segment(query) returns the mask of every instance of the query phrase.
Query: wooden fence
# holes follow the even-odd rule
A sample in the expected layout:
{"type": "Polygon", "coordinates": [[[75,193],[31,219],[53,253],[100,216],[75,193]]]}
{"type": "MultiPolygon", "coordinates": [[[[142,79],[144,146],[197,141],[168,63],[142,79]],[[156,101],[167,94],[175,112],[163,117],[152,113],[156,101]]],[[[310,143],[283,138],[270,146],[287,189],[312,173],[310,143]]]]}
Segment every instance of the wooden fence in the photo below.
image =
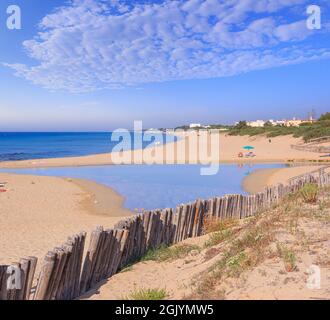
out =
{"type": "Polygon", "coordinates": [[[0,300],[26,300],[30,299],[31,288],[33,283],[34,275],[37,263],[37,258],[33,257],[29,257],[27,258],[21,259],[19,263],[14,263],[10,266],[0,266],[0,300]]]}
{"type": "Polygon", "coordinates": [[[101,281],[107,279],[129,264],[143,256],[149,249],[158,247],[162,245],[171,245],[182,241],[188,238],[201,236],[204,232],[204,221],[211,219],[223,220],[232,219],[244,219],[269,208],[280,201],[287,194],[298,191],[305,183],[312,182],[322,186],[330,185],[330,173],[326,173],[324,168],[316,171],[291,179],[287,185],[279,184],[272,187],[265,188],[263,192],[252,195],[228,195],[207,200],[198,200],[191,203],[178,206],[175,210],[171,209],[148,211],[126,219],[120,222],[112,229],[105,230],[100,226],[92,232],[86,255],[83,257],[86,236],[84,232],[69,238],[66,243],[47,253],[42,263],[41,271],[36,283],[33,296],[30,294],[36,266],[36,258],[22,259],[19,264],[14,265],[18,268],[23,289],[8,289],[8,266],[0,266],[0,300],[24,300],[28,299],[43,300],[70,300],[78,297],[94,287],[101,281]]]}
{"type": "Polygon", "coordinates": [[[307,146],[299,145],[291,145],[291,148],[300,151],[304,151],[318,153],[330,153],[330,147],[322,146],[313,146],[305,145],[307,146]]]}
{"type": "Polygon", "coordinates": [[[308,141],[308,143],[304,143],[295,145],[291,145],[291,148],[299,151],[303,151],[319,153],[330,153],[330,146],[318,146],[318,144],[328,142],[330,142],[330,137],[328,136],[325,137],[313,139],[308,141]]]}

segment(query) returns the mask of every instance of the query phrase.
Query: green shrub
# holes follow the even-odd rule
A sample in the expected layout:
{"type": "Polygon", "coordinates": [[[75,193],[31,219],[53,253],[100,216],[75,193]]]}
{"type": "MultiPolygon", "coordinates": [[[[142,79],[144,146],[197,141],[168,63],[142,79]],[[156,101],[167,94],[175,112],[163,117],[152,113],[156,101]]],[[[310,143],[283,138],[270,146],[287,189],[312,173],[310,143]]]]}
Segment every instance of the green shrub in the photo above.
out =
{"type": "Polygon", "coordinates": [[[129,297],[126,299],[131,300],[164,300],[168,295],[165,289],[140,289],[131,293],[129,297]]]}
{"type": "Polygon", "coordinates": [[[320,120],[312,124],[309,123],[305,123],[298,127],[273,126],[257,127],[257,128],[246,126],[241,125],[233,127],[229,130],[229,135],[238,136],[236,135],[242,136],[246,135],[253,136],[257,135],[264,134],[269,138],[274,137],[286,135],[292,135],[297,138],[303,138],[304,141],[307,142],[312,139],[318,138],[326,136],[330,136],[330,121],[327,115],[320,120]]]}
{"type": "Polygon", "coordinates": [[[308,183],[304,185],[300,191],[300,195],[301,195],[305,203],[315,203],[317,202],[318,188],[318,184],[308,183]]]}
{"type": "Polygon", "coordinates": [[[279,244],[277,244],[277,247],[278,251],[284,262],[284,265],[287,272],[291,272],[295,270],[297,268],[296,265],[296,256],[293,250],[288,248],[285,246],[284,245],[282,246],[279,244]]]}
{"type": "Polygon", "coordinates": [[[246,254],[243,252],[241,252],[236,255],[230,258],[226,261],[226,268],[228,276],[234,277],[238,277],[242,272],[244,269],[247,258],[246,254]]]}
{"type": "Polygon", "coordinates": [[[326,113],[321,115],[321,118],[320,116],[319,121],[325,121],[330,120],[330,112],[328,112],[326,113]]]}
{"type": "Polygon", "coordinates": [[[229,229],[221,231],[220,231],[210,234],[209,239],[205,242],[204,247],[207,248],[214,246],[219,244],[230,237],[232,235],[232,231],[229,229]]]}

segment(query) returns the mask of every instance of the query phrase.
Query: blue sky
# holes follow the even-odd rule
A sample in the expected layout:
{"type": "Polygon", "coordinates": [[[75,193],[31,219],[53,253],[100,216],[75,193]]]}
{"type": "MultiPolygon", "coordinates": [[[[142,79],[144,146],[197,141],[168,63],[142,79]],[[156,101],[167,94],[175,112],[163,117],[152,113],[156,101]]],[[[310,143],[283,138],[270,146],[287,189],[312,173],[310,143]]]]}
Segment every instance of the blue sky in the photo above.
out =
{"type": "Polygon", "coordinates": [[[52,1],[36,0],[2,0],[0,6],[0,131],[104,131],[120,127],[131,128],[134,120],[143,120],[145,127],[171,127],[191,122],[214,123],[231,123],[240,119],[305,117],[310,110],[315,108],[317,115],[330,110],[330,1],[288,0],[226,0],[146,1],[94,0],[52,1]],[[22,30],[8,30],[6,26],[6,7],[12,4],[20,5],[22,17],[22,30]],[[308,30],[306,26],[306,7],[312,4],[321,6],[322,25],[320,30],[308,30]]]}

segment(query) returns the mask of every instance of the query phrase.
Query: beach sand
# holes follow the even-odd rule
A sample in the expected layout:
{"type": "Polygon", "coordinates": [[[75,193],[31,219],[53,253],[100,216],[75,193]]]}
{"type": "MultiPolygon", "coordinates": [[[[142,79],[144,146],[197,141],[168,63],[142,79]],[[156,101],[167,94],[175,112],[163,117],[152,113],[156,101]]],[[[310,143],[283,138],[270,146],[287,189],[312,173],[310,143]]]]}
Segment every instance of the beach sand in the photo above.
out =
{"type": "MultiPolygon", "coordinates": [[[[41,177],[24,175],[4,174],[0,173],[0,182],[7,182],[5,187],[8,192],[0,193],[0,264],[14,262],[23,257],[32,255],[41,258],[50,250],[66,241],[67,237],[83,231],[90,233],[98,225],[110,228],[124,217],[133,213],[122,208],[123,201],[122,197],[109,188],[90,181],[49,177],[41,177]]],[[[264,137],[231,137],[222,133],[220,143],[220,157],[201,158],[200,161],[225,162],[284,162],[288,160],[310,160],[319,158],[319,154],[298,151],[291,149],[290,145],[298,143],[302,141],[289,136],[273,138],[271,143],[264,137]],[[237,154],[246,145],[253,145],[256,158],[248,159],[238,159],[237,154]]],[[[1,168],[23,168],[98,165],[113,164],[112,155],[107,154],[83,157],[5,162],[0,164],[1,168]]],[[[314,169],[314,167],[298,167],[291,169],[273,169],[254,173],[245,180],[244,187],[251,192],[260,191],[264,186],[284,181],[288,178],[314,169]]],[[[166,148],[158,147],[144,150],[144,159],[149,162],[164,163],[164,155],[168,156],[178,163],[184,163],[189,154],[196,154],[195,150],[185,149],[186,138],[176,143],[169,143],[166,148]]],[[[142,155],[142,150],[124,154],[138,158],[142,155]]]]}
{"type": "MultiPolygon", "coordinates": [[[[194,164],[199,163],[217,163],[221,162],[226,163],[230,162],[240,163],[244,162],[267,163],[276,163],[290,161],[310,161],[321,160],[325,161],[325,158],[320,158],[320,154],[316,153],[295,150],[291,148],[291,145],[303,143],[301,139],[294,138],[291,136],[283,136],[272,138],[270,143],[268,138],[261,136],[250,137],[248,136],[228,136],[224,133],[221,134],[219,143],[214,143],[214,150],[218,152],[213,152],[209,155],[205,152],[201,151],[201,155],[196,160],[195,157],[199,150],[194,147],[189,143],[194,137],[194,133],[182,133],[177,135],[182,138],[177,142],[168,143],[165,147],[159,146],[142,150],[126,151],[119,153],[91,155],[87,156],[62,158],[3,162],[0,164],[0,168],[22,168],[83,166],[98,165],[120,164],[117,159],[125,159],[126,163],[170,164],[177,163],[179,164],[186,163],[194,164]],[[238,158],[238,153],[244,151],[243,146],[252,145],[256,156],[253,158],[238,158]]],[[[210,148],[211,143],[209,139],[201,144],[202,149],[210,148]]]]}
{"type": "Polygon", "coordinates": [[[35,256],[41,259],[49,250],[65,242],[67,237],[83,231],[90,233],[98,224],[107,227],[111,227],[124,217],[132,214],[129,210],[123,209],[123,198],[111,189],[95,183],[83,180],[8,174],[0,173],[0,182],[8,182],[5,186],[6,192],[0,194],[0,264],[15,262],[20,258],[27,256],[35,256]]]}
{"type": "Polygon", "coordinates": [[[281,168],[269,169],[260,169],[255,171],[245,178],[242,183],[244,190],[252,194],[255,193],[261,192],[265,187],[274,185],[280,183],[285,184],[288,180],[292,178],[318,169],[323,166],[298,166],[296,167],[281,168]]]}

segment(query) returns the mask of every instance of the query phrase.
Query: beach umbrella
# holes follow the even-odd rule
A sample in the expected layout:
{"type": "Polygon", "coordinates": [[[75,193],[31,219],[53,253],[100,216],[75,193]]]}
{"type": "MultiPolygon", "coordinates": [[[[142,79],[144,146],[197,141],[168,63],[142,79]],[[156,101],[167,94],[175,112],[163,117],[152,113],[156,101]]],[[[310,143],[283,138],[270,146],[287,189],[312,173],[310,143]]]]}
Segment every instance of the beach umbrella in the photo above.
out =
{"type": "Polygon", "coordinates": [[[252,146],[244,146],[243,149],[248,150],[252,150],[255,148],[252,146]]]}

